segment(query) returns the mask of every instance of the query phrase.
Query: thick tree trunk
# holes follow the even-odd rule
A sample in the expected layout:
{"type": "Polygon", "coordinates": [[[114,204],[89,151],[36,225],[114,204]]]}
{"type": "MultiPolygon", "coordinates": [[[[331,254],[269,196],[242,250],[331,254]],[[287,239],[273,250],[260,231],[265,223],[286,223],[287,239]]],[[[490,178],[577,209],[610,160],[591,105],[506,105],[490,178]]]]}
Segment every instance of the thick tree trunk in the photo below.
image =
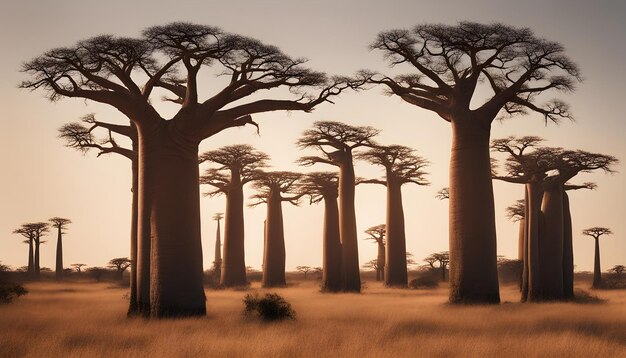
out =
{"type": "Polygon", "coordinates": [[[542,207],[542,211],[545,222],[545,228],[541,235],[539,252],[541,273],[541,291],[544,300],[558,300],[564,298],[563,283],[563,251],[564,243],[563,229],[564,225],[563,210],[563,191],[562,186],[558,185],[556,187],[550,188],[544,192],[542,207]]]}
{"type": "Polygon", "coordinates": [[[29,250],[28,265],[28,269],[27,273],[30,279],[33,277],[35,271],[34,266],[34,245],[33,240],[31,237],[29,240],[29,250]]]}
{"type": "Polygon", "coordinates": [[[377,245],[378,249],[377,258],[377,281],[380,281],[385,279],[385,269],[386,261],[385,254],[386,256],[385,244],[381,242],[378,242],[377,245]]]}
{"type": "Polygon", "coordinates": [[[221,279],[221,285],[225,287],[233,287],[244,286],[248,284],[246,276],[244,237],[244,205],[243,188],[238,171],[233,170],[231,174],[231,184],[228,192],[226,196],[225,228],[221,279]]]}
{"type": "Polygon", "coordinates": [[[524,241],[522,249],[523,249],[522,254],[523,254],[522,261],[522,268],[521,285],[520,289],[521,293],[521,302],[525,302],[528,299],[529,283],[529,218],[529,189],[528,188],[529,184],[526,184],[524,188],[524,224],[523,228],[524,232],[524,241]]]}
{"type": "Polygon", "coordinates": [[[58,232],[57,239],[56,256],[55,275],[56,280],[60,280],[62,278],[63,274],[63,257],[62,238],[62,234],[60,225],[57,229],[58,232]]]}
{"type": "Polygon", "coordinates": [[[272,188],[267,199],[267,209],[265,242],[262,283],[264,287],[281,287],[286,285],[285,274],[285,261],[286,257],[285,252],[284,232],[282,210],[282,198],[279,190],[272,188]]]}
{"type": "MultiPolygon", "coordinates": [[[[526,243],[526,228],[525,219],[523,218],[519,221],[518,238],[518,260],[523,263],[525,259],[524,246],[526,243]]],[[[523,269],[519,277],[519,286],[521,292],[523,283],[523,274],[524,276],[523,269]]]]}
{"type": "Polygon", "coordinates": [[[500,303],[497,269],[497,256],[494,203],[491,173],[490,150],[490,125],[481,125],[475,118],[457,118],[451,123],[453,133],[450,166],[450,228],[450,303],[500,303]]]}
{"type": "Polygon", "coordinates": [[[355,205],[355,176],[351,154],[352,153],[348,153],[349,157],[340,165],[339,184],[339,225],[342,250],[342,286],[344,291],[349,292],[360,292],[361,286],[357,236],[355,205]]]}
{"type": "Polygon", "coordinates": [[[396,287],[407,287],[408,283],[408,278],[406,256],[405,229],[401,190],[401,184],[390,178],[388,172],[387,187],[387,204],[386,227],[386,250],[385,271],[384,279],[387,286],[396,287]]]}
{"type": "MultiPolygon", "coordinates": [[[[150,288],[150,313],[152,317],[193,316],[205,315],[206,311],[203,281],[202,252],[200,234],[200,223],[198,149],[197,143],[191,140],[187,141],[175,132],[175,123],[162,121],[152,129],[139,128],[140,207],[140,215],[149,215],[151,243],[150,288]]],[[[149,221],[140,218],[139,222],[143,224],[149,221]]],[[[143,235],[146,230],[140,230],[143,235]]]]}
{"type": "Polygon", "coordinates": [[[216,241],[215,245],[214,262],[214,270],[215,268],[214,277],[215,277],[219,280],[221,276],[221,264],[222,260],[221,253],[221,241],[220,224],[220,220],[217,220],[216,241]]]}
{"type": "MultiPolygon", "coordinates": [[[[138,279],[137,273],[138,257],[138,175],[138,161],[136,158],[131,161],[132,182],[131,193],[132,193],[131,216],[130,243],[130,295],[129,306],[127,314],[132,316],[140,313],[138,301],[138,287],[137,283],[138,279]]],[[[133,150],[136,154],[138,151],[138,147],[136,139],[133,143],[133,150]]]]}
{"type": "Polygon", "coordinates": [[[601,268],[600,261],[600,257],[599,238],[595,238],[595,244],[594,267],[594,271],[592,287],[595,288],[600,288],[602,285],[601,268]]]}
{"type": "Polygon", "coordinates": [[[36,239],[35,241],[35,245],[34,266],[34,274],[36,279],[40,279],[40,239],[36,239]]]}
{"type": "Polygon", "coordinates": [[[574,264],[573,251],[572,228],[572,223],[569,200],[568,194],[563,191],[563,271],[563,284],[564,298],[569,299],[573,298],[574,294],[574,264]]]}
{"type": "Polygon", "coordinates": [[[337,200],[337,196],[325,196],[324,201],[325,208],[324,213],[323,251],[323,263],[322,290],[326,292],[339,292],[342,288],[341,281],[342,263],[341,265],[342,255],[342,251],[340,239],[339,224],[339,217],[337,200]]]}
{"type": "MultiPolygon", "coordinates": [[[[532,182],[527,184],[526,183],[527,199],[526,205],[527,209],[526,215],[527,235],[528,246],[527,247],[527,258],[525,262],[527,274],[527,294],[522,296],[522,301],[537,301],[542,299],[541,284],[541,270],[542,270],[540,258],[540,240],[542,239],[543,221],[541,210],[541,205],[543,194],[540,183],[532,182]]],[[[521,292],[524,294],[524,290],[521,292]]]]}

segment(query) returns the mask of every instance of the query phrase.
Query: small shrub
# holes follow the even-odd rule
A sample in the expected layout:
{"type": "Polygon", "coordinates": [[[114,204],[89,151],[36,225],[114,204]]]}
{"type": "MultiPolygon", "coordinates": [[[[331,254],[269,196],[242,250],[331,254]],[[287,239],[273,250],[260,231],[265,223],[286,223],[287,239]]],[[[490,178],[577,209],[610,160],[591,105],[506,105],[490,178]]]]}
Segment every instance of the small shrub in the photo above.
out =
{"type": "Polygon", "coordinates": [[[413,289],[431,289],[439,287],[439,276],[432,273],[432,271],[425,271],[427,272],[420,273],[418,277],[414,279],[409,282],[409,287],[413,289]]]}
{"type": "Polygon", "coordinates": [[[248,294],[243,298],[244,306],[244,315],[247,317],[255,316],[264,321],[275,321],[287,319],[295,319],[296,314],[289,303],[281,296],[275,293],[268,293],[262,298],[256,293],[254,294],[248,294]]]}
{"type": "Polygon", "coordinates": [[[11,303],[14,298],[22,296],[28,293],[28,292],[24,287],[19,284],[7,283],[0,283],[0,304],[6,304],[11,303]]]}

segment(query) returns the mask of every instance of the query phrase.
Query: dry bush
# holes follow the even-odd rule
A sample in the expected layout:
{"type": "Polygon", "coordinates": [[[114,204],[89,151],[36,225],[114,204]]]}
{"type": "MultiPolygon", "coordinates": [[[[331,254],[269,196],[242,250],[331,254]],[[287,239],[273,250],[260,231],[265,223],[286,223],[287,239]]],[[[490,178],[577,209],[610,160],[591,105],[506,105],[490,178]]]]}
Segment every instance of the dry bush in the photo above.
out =
{"type": "Polygon", "coordinates": [[[0,304],[5,304],[12,303],[13,299],[27,294],[28,292],[22,285],[13,283],[0,283],[0,304]]]}
{"type": "Polygon", "coordinates": [[[267,293],[264,297],[260,297],[257,293],[252,294],[248,294],[243,298],[244,306],[244,315],[247,317],[255,316],[264,321],[278,321],[288,319],[295,319],[296,315],[290,304],[281,296],[275,293],[267,293]]]}

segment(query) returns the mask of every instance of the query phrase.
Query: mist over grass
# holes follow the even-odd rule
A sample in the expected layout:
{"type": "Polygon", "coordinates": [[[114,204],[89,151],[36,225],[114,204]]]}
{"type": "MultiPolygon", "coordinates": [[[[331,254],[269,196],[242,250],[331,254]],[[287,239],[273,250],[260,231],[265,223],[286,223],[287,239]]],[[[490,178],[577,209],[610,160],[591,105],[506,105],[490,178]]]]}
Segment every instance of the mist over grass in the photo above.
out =
{"type": "MultiPolygon", "coordinates": [[[[30,293],[10,305],[0,306],[0,356],[16,357],[69,356],[153,357],[224,356],[282,356],[303,357],[335,356],[348,357],[461,356],[539,357],[558,356],[589,357],[626,356],[626,290],[595,290],[589,292],[607,301],[593,304],[572,303],[518,304],[519,294],[515,286],[503,286],[502,291],[503,304],[486,306],[455,306],[447,304],[448,292],[447,284],[432,290],[387,289],[373,281],[368,281],[362,294],[323,294],[318,291],[317,280],[309,279],[286,288],[263,290],[255,282],[249,291],[221,290],[207,290],[207,317],[175,320],[126,319],[127,301],[124,297],[128,290],[110,282],[31,283],[26,285],[30,293]],[[298,319],[269,324],[245,319],[242,313],[244,295],[253,292],[276,292],[285,298],[298,313],[298,319]]],[[[587,289],[591,282],[583,282],[577,287],[587,289]]]]}

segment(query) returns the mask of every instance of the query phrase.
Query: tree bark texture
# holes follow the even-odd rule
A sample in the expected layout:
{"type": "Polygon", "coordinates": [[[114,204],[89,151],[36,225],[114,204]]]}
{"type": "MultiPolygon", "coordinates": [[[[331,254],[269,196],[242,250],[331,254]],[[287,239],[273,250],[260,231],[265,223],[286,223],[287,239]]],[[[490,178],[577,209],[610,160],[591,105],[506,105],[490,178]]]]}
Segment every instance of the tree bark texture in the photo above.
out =
{"type": "Polygon", "coordinates": [[[284,232],[282,210],[282,199],[279,190],[272,188],[267,199],[267,209],[264,258],[263,263],[263,274],[262,281],[263,287],[281,287],[286,285],[285,274],[285,261],[286,257],[285,252],[284,232]]]}
{"type": "Polygon", "coordinates": [[[563,290],[565,299],[571,299],[574,295],[574,268],[572,228],[572,222],[569,199],[567,192],[563,192],[563,271],[563,290]]]}
{"type": "Polygon", "coordinates": [[[357,236],[355,205],[355,175],[351,156],[348,160],[341,164],[339,178],[339,216],[340,220],[339,225],[342,250],[342,282],[343,290],[347,292],[360,292],[361,286],[357,236]]]}
{"type": "Polygon", "coordinates": [[[340,238],[339,223],[339,216],[337,200],[337,196],[328,196],[324,198],[324,212],[323,254],[322,290],[326,292],[337,292],[342,290],[341,280],[342,264],[341,265],[342,255],[342,250],[340,238]]]}
{"type": "Polygon", "coordinates": [[[564,298],[563,283],[563,257],[564,237],[563,229],[564,225],[563,204],[563,191],[562,186],[558,185],[556,187],[548,189],[544,192],[542,207],[542,211],[545,221],[544,231],[541,233],[539,253],[540,253],[541,285],[542,298],[545,300],[558,300],[564,298]]]}
{"type": "Polygon", "coordinates": [[[246,276],[244,237],[244,203],[243,188],[239,172],[234,169],[231,173],[231,183],[226,196],[225,225],[224,236],[221,280],[220,284],[225,287],[233,287],[244,286],[248,284],[246,276]]]}
{"type": "Polygon", "coordinates": [[[384,278],[386,286],[397,287],[407,287],[408,283],[408,278],[406,256],[406,245],[404,215],[403,211],[401,189],[401,184],[394,180],[388,172],[387,177],[387,206],[386,229],[386,247],[385,274],[384,278]]]}

